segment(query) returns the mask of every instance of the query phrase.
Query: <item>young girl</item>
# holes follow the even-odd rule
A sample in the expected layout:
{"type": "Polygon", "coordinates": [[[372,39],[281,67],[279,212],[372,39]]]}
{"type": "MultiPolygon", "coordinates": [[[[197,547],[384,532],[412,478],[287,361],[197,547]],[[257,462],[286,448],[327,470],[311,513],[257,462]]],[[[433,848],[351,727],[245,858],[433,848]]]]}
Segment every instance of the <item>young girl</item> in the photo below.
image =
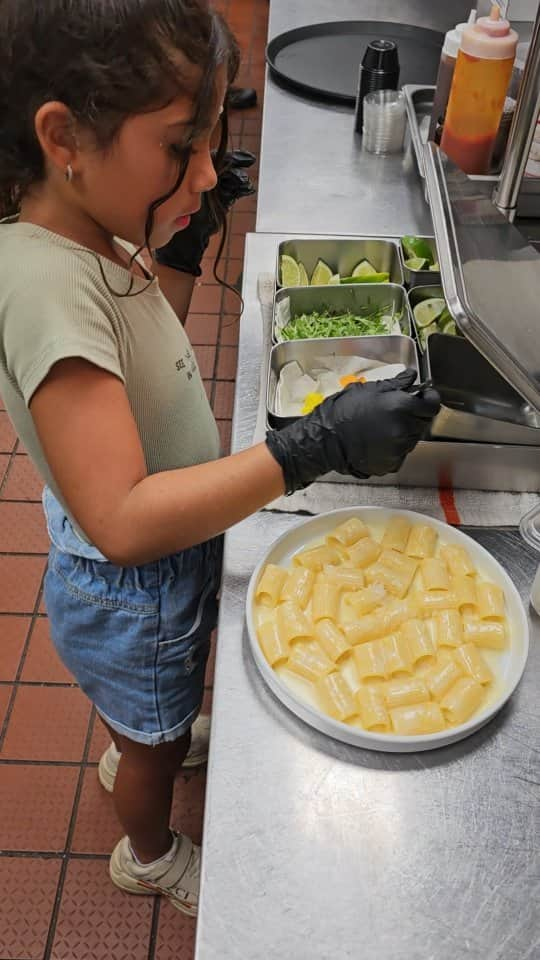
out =
{"type": "Polygon", "coordinates": [[[415,375],[409,372],[393,381],[353,386],[323,403],[316,411],[252,449],[219,460],[218,434],[191,347],[157,280],[133,255],[133,249],[161,250],[166,288],[183,318],[208,233],[194,231],[203,194],[216,198],[217,175],[210,146],[237,63],[236,48],[223,22],[200,0],[2,0],[0,7],[0,210],[0,390],[17,431],[46,483],[44,502],[51,542],[45,597],[53,640],[63,660],[96,707],[114,742],[100,763],[100,779],[113,793],[116,811],[126,834],[112,853],[110,871],[114,884],[133,893],[164,893],[178,909],[194,916],[198,906],[200,849],[169,825],[174,775],[180,763],[204,760],[204,728],[190,754],[190,731],[200,709],[220,575],[221,532],[281,494],[302,488],[330,468],[363,476],[395,471],[422,435],[439,405],[436,394],[408,394],[415,375]]]}

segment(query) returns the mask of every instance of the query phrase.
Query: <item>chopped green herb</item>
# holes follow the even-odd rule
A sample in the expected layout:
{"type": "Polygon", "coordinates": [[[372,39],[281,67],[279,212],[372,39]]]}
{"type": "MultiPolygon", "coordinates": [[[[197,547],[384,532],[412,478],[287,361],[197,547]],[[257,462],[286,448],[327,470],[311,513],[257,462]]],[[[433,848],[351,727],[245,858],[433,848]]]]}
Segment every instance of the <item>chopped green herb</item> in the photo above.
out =
{"type": "Polygon", "coordinates": [[[355,314],[349,311],[339,314],[329,311],[315,312],[294,317],[282,328],[281,335],[282,340],[294,340],[354,336],[377,335],[392,333],[400,317],[400,313],[396,313],[392,316],[390,306],[370,308],[365,314],[355,314]]]}

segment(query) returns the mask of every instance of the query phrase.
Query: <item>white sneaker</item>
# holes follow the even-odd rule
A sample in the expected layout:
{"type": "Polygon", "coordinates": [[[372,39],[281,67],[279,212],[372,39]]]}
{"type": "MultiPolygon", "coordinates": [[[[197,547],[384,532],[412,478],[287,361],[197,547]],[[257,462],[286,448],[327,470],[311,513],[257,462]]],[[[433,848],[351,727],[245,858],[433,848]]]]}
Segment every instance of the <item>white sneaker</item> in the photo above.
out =
{"type": "Polygon", "coordinates": [[[170,853],[151,864],[144,865],[135,860],[127,836],[123,837],[116,846],[111,856],[109,869],[112,882],[121,889],[134,894],[143,895],[159,894],[167,897],[175,908],[192,917],[197,916],[200,880],[200,848],[184,835],[172,832],[174,839],[170,853]]]}
{"type": "MultiPolygon", "coordinates": [[[[210,728],[210,716],[200,714],[194,722],[191,729],[192,737],[190,748],[182,765],[184,769],[194,768],[205,763],[207,759],[210,728]]],[[[121,754],[112,742],[100,759],[98,769],[98,777],[101,784],[107,792],[112,792],[121,754]]]]}

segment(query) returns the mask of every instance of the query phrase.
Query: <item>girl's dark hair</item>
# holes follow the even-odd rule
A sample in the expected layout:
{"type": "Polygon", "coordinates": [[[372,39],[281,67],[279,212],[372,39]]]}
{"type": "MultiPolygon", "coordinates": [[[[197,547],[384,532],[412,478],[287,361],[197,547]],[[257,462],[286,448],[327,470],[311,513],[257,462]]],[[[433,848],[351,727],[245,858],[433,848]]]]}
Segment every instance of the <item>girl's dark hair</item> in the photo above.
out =
{"type": "MultiPolygon", "coordinates": [[[[10,0],[0,1],[0,216],[15,215],[28,188],[42,180],[45,174],[44,157],[34,129],[34,116],[41,105],[55,99],[67,105],[77,123],[91,131],[102,150],[111,145],[125,120],[131,115],[161,109],[182,93],[193,96],[196,109],[194,134],[207,127],[212,105],[216,68],[226,65],[229,83],[235,77],[239,61],[238,48],[224,20],[202,0],[10,0]],[[196,85],[186,65],[199,67],[196,85]]],[[[179,162],[178,181],[166,197],[157,198],[148,212],[145,237],[148,243],[155,209],[178,189],[187,166],[188,156],[179,162]]],[[[225,115],[215,161],[218,172],[227,144],[227,120],[225,115]]],[[[216,222],[222,227],[226,216],[213,201],[216,222]]]]}

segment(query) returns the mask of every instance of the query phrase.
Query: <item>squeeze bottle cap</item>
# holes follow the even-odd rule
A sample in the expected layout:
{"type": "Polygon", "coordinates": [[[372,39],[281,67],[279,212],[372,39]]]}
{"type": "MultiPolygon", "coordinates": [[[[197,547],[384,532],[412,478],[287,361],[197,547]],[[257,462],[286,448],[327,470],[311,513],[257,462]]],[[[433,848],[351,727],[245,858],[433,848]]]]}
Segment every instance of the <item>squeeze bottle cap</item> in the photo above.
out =
{"type": "Polygon", "coordinates": [[[460,47],[463,34],[466,27],[475,23],[476,17],[476,10],[472,9],[467,23],[458,23],[455,28],[446,33],[443,48],[443,54],[456,60],[460,47]]]}
{"type": "Polygon", "coordinates": [[[518,39],[518,35],[510,26],[510,22],[500,17],[500,8],[494,3],[489,17],[481,17],[472,25],[467,25],[463,32],[460,51],[470,56],[481,59],[503,60],[515,57],[518,39]]]}

